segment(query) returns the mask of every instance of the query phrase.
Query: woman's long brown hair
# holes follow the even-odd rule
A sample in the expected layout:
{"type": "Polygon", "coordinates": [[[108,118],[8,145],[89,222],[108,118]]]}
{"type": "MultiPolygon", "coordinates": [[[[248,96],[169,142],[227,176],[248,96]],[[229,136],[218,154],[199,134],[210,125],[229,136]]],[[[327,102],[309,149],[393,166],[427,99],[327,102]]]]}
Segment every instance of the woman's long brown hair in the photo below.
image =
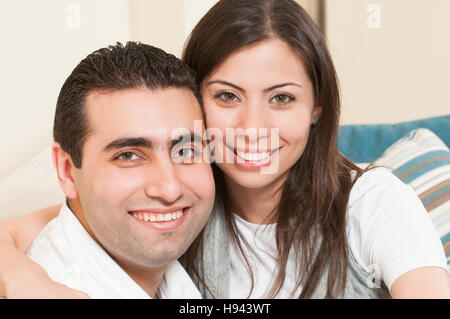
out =
{"type": "MultiPolygon", "coordinates": [[[[322,108],[319,123],[311,128],[307,144],[303,154],[290,170],[286,181],[282,187],[279,202],[272,215],[276,223],[276,239],[279,255],[276,279],[269,293],[270,298],[276,296],[282,287],[286,276],[286,266],[291,248],[295,249],[299,272],[295,287],[302,287],[299,298],[308,298],[312,296],[323,276],[327,274],[327,298],[339,297],[345,290],[349,254],[346,236],[346,211],[350,191],[354,182],[363,173],[358,167],[342,156],[337,147],[337,134],[340,111],[340,102],[338,82],[334,66],[323,36],[310,17],[295,0],[221,0],[201,19],[192,32],[183,52],[183,60],[197,72],[199,84],[233,52],[246,46],[270,39],[280,39],[289,45],[303,62],[313,86],[315,98],[322,108]],[[352,179],[350,174],[352,170],[356,171],[356,178],[352,179]]],[[[237,230],[229,205],[229,201],[223,174],[217,167],[213,167],[216,180],[217,192],[220,196],[231,235],[243,254],[242,247],[239,243],[240,234],[237,230]]],[[[195,273],[194,258],[198,256],[200,244],[194,244],[188,253],[187,270],[195,273]]]]}

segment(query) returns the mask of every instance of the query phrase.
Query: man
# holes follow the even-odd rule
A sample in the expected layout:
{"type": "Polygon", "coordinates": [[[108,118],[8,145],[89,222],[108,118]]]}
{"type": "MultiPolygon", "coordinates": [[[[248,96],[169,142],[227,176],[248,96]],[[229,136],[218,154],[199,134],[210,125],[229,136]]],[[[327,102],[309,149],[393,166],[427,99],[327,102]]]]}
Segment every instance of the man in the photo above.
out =
{"type": "Polygon", "coordinates": [[[159,49],[146,45],[129,42],[126,46],[118,45],[96,51],[81,61],[63,85],[57,103],[54,126],[53,160],[61,187],[67,198],[58,217],[48,224],[36,239],[28,253],[31,259],[43,266],[50,278],[78,290],[84,291],[92,298],[201,298],[200,294],[188,275],[177,260],[188,248],[204,226],[212,209],[214,198],[214,183],[210,166],[203,161],[193,160],[202,154],[201,137],[194,136],[194,120],[202,120],[201,101],[196,88],[194,75],[181,61],[159,49]],[[179,128],[184,128],[185,135],[172,134],[179,128]]]}

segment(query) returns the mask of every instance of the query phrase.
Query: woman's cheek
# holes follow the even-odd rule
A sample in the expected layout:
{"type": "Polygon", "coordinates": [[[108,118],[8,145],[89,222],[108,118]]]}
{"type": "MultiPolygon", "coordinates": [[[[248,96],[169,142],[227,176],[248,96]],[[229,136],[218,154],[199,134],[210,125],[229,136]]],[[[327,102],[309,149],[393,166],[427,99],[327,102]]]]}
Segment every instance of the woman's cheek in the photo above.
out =
{"type": "Polygon", "coordinates": [[[205,98],[204,102],[204,106],[206,122],[206,128],[210,127],[216,123],[216,119],[218,112],[216,109],[217,107],[213,105],[213,104],[210,99],[206,98],[205,98]]]}
{"type": "Polygon", "coordinates": [[[275,123],[279,127],[280,135],[291,141],[297,141],[307,139],[310,130],[311,124],[311,113],[308,108],[304,107],[299,107],[291,112],[287,112],[282,116],[278,116],[275,123]]]}
{"type": "Polygon", "coordinates": [[[206,128],[218,128],[224,135],[227,128],[234,128],[238,125],[239,121],[238,122],[239,116],[239,108],[227,108],[221,107],[212,101],[208,99],[205,103],[206,128]]]}

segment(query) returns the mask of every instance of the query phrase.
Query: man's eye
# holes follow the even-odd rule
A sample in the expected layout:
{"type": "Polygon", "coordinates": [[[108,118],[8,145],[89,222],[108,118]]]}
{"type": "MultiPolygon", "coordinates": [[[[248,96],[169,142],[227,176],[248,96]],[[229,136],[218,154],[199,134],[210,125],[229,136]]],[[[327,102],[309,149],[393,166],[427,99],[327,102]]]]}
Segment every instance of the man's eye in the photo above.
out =
{"type": "Polygon", "coordinates": [[[214,96],[225,102],[238,102],[239,100],[239,99],[234,93],[228,92],[221,92],[214,96]]]}
{"type": "Polygon", "coordinates": [[[188,158],[193,156],[194,155],[194,151],[192,149],[184,148],[185,149],[181,149],[178,153],[179,156],[182,157],[188,157],[188,158]]]}
{"type": "Polygon", "coordinates": [[[195,158],[201,154],[197,149],[190,147],[185,147],[173,152],[172,158],[174,162],[179,163],[187,163],[192,162],[195,158]]]}
{"type": "Polygon", "coordinates": [[[128,161],[137,160],[140,158],[135,153],[131,152],[124,152],[117,156],[117,159],[123,160],[124,161],[128,161]]]}
{"type": "Polygon", "coordinates": [[[284,94],[279,94],[275,96],[271,99],[271,102],[279,104],[285,104],[289,103],[289,102],[294,100],[294,98],[288,95],[284,94]]]}

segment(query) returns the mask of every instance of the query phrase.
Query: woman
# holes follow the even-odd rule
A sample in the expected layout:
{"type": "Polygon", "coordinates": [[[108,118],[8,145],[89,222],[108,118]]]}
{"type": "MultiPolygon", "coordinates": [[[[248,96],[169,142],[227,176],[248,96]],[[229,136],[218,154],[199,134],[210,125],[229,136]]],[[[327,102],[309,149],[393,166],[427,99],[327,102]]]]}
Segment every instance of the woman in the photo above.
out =
{"type": "MultiPolygon", "coordinates": [[[[214,167],[218,195],[216,208],[202,236],[197,239],[183,258],[185,266],[206,296],[220,298],[271,297],[288,298],[335,297],[356,298],[403,297],[450,297],[449,279],[442,247],[429,218],[417,197],[411,190],[382,168],[362,171],[339,153],[337,146],[337,131],[340,107],[338,86],[334,67],[323,38],[306,12],[294,0],[221,0],[205,15],[193,31],[183,53],[183,60],[196,71],[203,96],[207,128],[218,128],[225,137],[228,128],[257,129],[258,135],[237,134],[215,145],[215,158],[233,157],[233,163],[218,161],[214,167]],[[266,175],[262,168],[279,163],[278,168],[266,175]]],[[[20,217],[4,226],[8,231],[1,234],[7,238],[1,242],[11,264],[0,269],[18,268],[17,272],[35,280],[48,294],[74,292],[50,281],[18,251],[11,252],[10,237],[19,250],[26,251],[33,238],[46,223],[57,214],[57,208],[51,208],[27,217],[20,217]]],[[[13,281],[0,292],[30,286],[13,280],[2,280],[1,285],[13,281]]]]}

